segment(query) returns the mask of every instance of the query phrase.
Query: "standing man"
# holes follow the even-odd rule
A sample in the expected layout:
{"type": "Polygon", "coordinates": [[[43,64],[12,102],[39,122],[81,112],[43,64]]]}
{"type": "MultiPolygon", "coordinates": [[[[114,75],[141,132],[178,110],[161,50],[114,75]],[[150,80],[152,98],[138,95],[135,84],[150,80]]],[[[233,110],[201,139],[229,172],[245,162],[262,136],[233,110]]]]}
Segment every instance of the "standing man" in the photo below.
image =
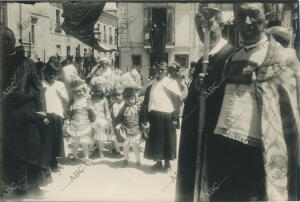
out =
{"type": "Polygon", "coordinates": [[[214,143],[208,146],[208,158],[209,186],[217,180],[228,175],[229,177],[215,194],[211,196],[212,199],[243,200],[297,200],[297,169],[299,125],[299,109],[297,104],[300,75],[299,63],[294,51],[279,44],[271,35],[267,36],[264,30],[265,24],[264,3],[243,3],[238,5],[236,21],[243,40],[243,47],[229,59],[224,73],[226,80],[226,89],[217,125],[212,136],[214,143]],[[222,165],[222,170],[217,167],[222,165]]]}
{"type": "Polygon", "coordinates": [[[244,45],[239,51],[229,58],[222,79],[226,79],[226,86],[220,114],[213,134],[208,135],[207,155],[208,187],[216,187],[215,191],[207,194],[211,200],[245,201],[262,200],[297,200],[297,165],[299,165],[299,153],[298,149],[299,141],[299,108],[296,103],[300,96],[298,92],[300,81],[299,63],[294,51],[283,47],[270,36],[266,35],[264,31],[265,24],[264,5],[260,3],[240,3],[238,7],[236,22],[241,34],[244,45]]]}
{"type": "MultiPolygon", "coordinates": [[[[188,93],[183,111],[180,144],[179,149],[178,170],[176,196],[176,202],[193,202],[196,165],[197,142],[199,118],[199,96],[197,78],[202,69],[202,57],[196,65],[192,75],[193,75],[192,82],[189,86],[188,93]]],[[[234,49],[227,41],[222,38],[223,21],[220,11],[212,19],[211,35],[208,70],[205,85],[207,89],[210,87],[215,87],[213,91],[207,93],[206,110],[205,130],[208,135],[212,134],[217,122],[218,116],[220,112],[224,91],[224,86],[222,82],[221,75],[223,71],[225,62],[229,55],[233,53],[234,49]]],[[[200,17],[202,14],[199,9],[198,13],[195,17],[195,22],[198,34],[203,43],[204,40],[203,25],[200,17]]]]}
{"type": "Polygon", "coordinates": [[[156,163],[152,168],[153,171],[163,171],[164,168],[167,172],[171,168],[170,160],[174,160],[176,157],[176,127],[179,114],[179,109],[182,102],[182,98],[180,90],[176,81],[166,76],[167,70],[167,62],[160,62],[157,67],[156,72],[157,70],[156,78],[152,84],[147,87],[144,100],[141,111],[141,122],[145,125],[150,125],[149,137],[146,141],[145,152],[145,158],[150,159],[156,161],[156,163]],[[165,161],[163,169],[162,160],[165,161]]]}

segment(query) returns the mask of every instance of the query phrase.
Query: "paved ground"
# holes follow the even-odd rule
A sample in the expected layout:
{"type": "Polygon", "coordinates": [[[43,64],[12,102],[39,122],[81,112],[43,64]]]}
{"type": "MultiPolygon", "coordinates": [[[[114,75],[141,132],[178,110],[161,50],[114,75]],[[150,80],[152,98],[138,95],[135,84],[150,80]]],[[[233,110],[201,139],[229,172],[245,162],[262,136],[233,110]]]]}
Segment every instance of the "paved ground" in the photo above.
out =
{"type": "MultiPolygon", "coordinates": [[[[53,182],[47,186],[42,188],[45,193],[44,198],[35,200],[40,201],[174,201],[175,197],[175,180],[177,165],[177,160],[171,162],[172,166],[172,170],[167,173],[152,173],[150,170],[151,165],[153,165],[153,161],[150,161],[143,158],[143,152],[141,152],[141,158],[142,166],[139,170],[135,168],[135,160],[133,152],[130,153],[130,160],[128,168],[122,168],[122,159],[114,157],[108,150],[103,154],[107,156],[101,160],[97,159],[93,159],[93,165],[87,166],[80,162],[73,162],[68,159],[62,159],[61,162],[62,168],[61,172],[52,174],[53,182]]],[[[70,151],[68,146],[68,141],[64,143],[68,154],[70,151]]],[[[143,150],[144,142],[141,146],[141,150],[143,150]]],[[[179,134],[178,136],[178,143],[179,141],[179,134]]]]}

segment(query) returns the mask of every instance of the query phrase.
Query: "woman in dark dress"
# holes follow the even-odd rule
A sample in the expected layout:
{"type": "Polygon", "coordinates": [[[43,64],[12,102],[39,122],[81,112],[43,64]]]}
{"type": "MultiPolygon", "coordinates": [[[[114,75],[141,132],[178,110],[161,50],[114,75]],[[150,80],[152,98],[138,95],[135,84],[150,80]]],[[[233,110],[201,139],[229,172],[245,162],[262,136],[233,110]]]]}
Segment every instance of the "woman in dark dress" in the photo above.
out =
{"type": "Polygon", "coordinates": [[[15,51],[15,40],[14,33],[8,28],[0,28],[1,54],[1,104],[2,122],[3,128],[2,135],[3,167],[4,173],[3,180],[9,186],[14,186],[13,190],[23,194],[26,193],[42,194],[39,186],[46,181],[42,181],[49,168],[47,153],[45,147],[46,141],[42,134],[42,132],[49,121],[46,117],[44,97],[44,93],[38,73],[36,71],[35,64],[29,59],[24,57],[22,53],[20,54],[15,51]]]}
{"type": "Polygon", "coordinates": [[[153,171],[162,171],[163,169],[168,170],[171,168],[170,161],[176,159],[176,129],[180,106],[182,102],[182,98],[180,90],[176,80],[171,79],[166,76],[166,72],[167,62],[162,62],[156,67],[157,75],[156,79],[146,90],[144,102],[142,106],[141,115],[141,120],[143,125],[150,125],[149,137],[146,141],[145,152],[145,158],[151,159],[157,162],[152,168],[153,171]],[[163,168],[162,164],[162,160],[166,161],[163,168]]]}

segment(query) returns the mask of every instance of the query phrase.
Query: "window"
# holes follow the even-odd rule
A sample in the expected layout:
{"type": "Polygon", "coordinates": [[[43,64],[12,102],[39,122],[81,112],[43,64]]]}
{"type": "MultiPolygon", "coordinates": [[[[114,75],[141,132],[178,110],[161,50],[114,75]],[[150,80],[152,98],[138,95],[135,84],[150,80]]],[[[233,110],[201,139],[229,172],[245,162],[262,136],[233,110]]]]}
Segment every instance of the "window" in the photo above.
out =
{"type": "Polygon", "coordinates": [[[55,32],[61,32],[61,26],[60,17],[61,13],[60,10],[56,9],[56,25],[55,32]]]}
{"type": "Polygon", "coordinates": [[[56,52],[57,56],[61,56],[61,45],[56,45],[56,52]]]}
{"type": "Polygon", "coordinates": [[[104,24],[104,31],[103,29],[104,35],[104,41],[105,43],[107,39],[106,38],[106,26],[104,24]]]}
{"type": "Polygon", "coordinates": [[[67,56],[71,55],[71,50],[70,46],[67,46],[67,56]]]}
{"type": "Polygon", "coordinates": [[[163,35],[163,41],[164,41],[166,45],[175,45],[175,7],[166,7],[162,8],[152,7],[146,7],[148,8],[144,8],[144,42],[146,46],[151,45],[152,41],[153,39],[154,41],[152,30],[152,26],[156,24],[159,28],[164,28],[165,32],[163,35]]]}
{"type": "Polygon", "coordinates": [[[79,44],[76,48],[76,56],[79,57],[80,57],[80,46],[79,44]]]}
{"type": "Polygon", "coordinates": [[[132,55],[132,60],[133,66],[142,66],[142,64],[141,55],[132,55]]]}
{"type": "Polygon", "coordinates": [[[112,33],[112,29],[113,28],[109,27],[109,43],[112,44],[113,40],[112,33]]]}
{"type": "Polygon", "coordinates": [[[35,26],[33,25],[31,25],[31,41],[34,46],[35,43],[35,26]]]}
{"type": "Polygon", "coordinates": [[[179,65],[180,63],[181,68],[188,69],[189,67],[189,55],[187,54],[177,54],[179,55],[175,55],[175,63],[176,61],[179,65]]]}
{"type": "Polygon", "coordinates": [[[101,36],[100,23],[97,23],[97,27],[94,32],[95,36],[95,37],[99,42],[101,40],[101,36]]]}
{"type": "Polygon", "coordinates": [[[118,40],[118,29],[116,27],[115,32],[115,38],[114,42],[117,46],[118,40]]]}
{"type": "Polygon", "coordinates": [[[88,49],[84,48],[84,57],[88,56],[87,55],[87,50],[88,49]]]}
{"type": "Polygon", "coordinates": [[[57,9],[56,12],[56,27],[60,27],[60,10],[57,9]]]}

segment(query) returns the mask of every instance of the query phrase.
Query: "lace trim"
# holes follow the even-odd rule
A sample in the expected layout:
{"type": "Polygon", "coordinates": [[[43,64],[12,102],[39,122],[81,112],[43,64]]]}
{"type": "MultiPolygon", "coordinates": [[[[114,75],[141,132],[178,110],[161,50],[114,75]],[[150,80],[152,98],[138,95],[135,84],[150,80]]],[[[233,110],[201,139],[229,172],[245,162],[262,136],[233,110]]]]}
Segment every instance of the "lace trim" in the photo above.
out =
{"type": "Polygon", "coordinates": [[[231,139],[233,139],[242,143],[245,144],[253,146],[262,146],[262,141],[259,139],[249,136],[245,135],[245,133],[243,133],[237,130],[230,128],[217,127],[214,132],[214,133],[227,137],[231,139]]]}

